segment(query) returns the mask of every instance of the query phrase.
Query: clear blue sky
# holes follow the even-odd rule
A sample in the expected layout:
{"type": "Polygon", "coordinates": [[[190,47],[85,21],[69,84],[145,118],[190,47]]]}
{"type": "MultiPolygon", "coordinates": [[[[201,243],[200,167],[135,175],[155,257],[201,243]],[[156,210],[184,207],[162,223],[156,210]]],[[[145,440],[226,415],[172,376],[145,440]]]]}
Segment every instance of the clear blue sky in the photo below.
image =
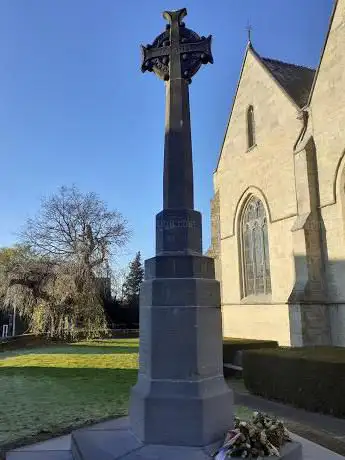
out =
{"type": "Polygon", "coordinates": [[[140,44],[150,43],[166,26],[161,14],[163,10],[187,7],[186,25],[202,35],[213,34],[214,65],[203,66],[190,86],[196,206],[203,214],[204,250],[209,244],[209,214],[212,191],[212,178],[240,70],[247,39],[246,27],[249,20],[253,27],[252,37],[254,46],[261,55],[309,66],[317,66],[334,0],[221,0],[207,1],[185,0],[177,3],[171,0],[0,0],[0,149],[1,161],[0,198],[0,246],[13,244],[16,240],[15,233],[30,215],[38,211],[40,196],[54,192],[59,186],[75,184],[83,191],[94,191],[126,217],[134,231],[134,236],[121,260],[124,264],[140,249],[145,259],[154,255],[154,215],[161,210],[164,125],[164,84],[153,75],[140,73],[140,44]]]}

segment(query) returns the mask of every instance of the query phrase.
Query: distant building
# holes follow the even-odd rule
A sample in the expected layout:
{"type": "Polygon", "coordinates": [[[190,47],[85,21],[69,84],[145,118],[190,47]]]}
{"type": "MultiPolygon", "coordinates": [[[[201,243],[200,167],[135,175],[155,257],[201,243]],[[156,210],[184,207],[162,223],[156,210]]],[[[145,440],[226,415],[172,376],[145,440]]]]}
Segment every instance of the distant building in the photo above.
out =
{"type": "Polygon", "coordinates": [[[0,310],[0,339],[6,336],[10,335],[9,326],[9,319],[7,314],[0,310]]]}
{"type": "Polygon", "coordinates": [[[15,333],[15,335],[23,334],[27,330],[27,325],[25,321],[16,314],[15,327],[14,327],[13,321],[14,318],[13,313],[8,313],[0,310],[0,337],[1,339],[4,335],[11,336],[15,333]]]}

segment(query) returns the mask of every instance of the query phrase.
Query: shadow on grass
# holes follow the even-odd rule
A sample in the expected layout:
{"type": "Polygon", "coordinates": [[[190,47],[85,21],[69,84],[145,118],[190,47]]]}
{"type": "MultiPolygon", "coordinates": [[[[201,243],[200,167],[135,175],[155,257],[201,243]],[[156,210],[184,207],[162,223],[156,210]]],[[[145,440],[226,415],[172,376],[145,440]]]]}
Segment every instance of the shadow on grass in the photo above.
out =
{"type": "MultiPolygon", "coordinates": [[[[71,379],[87,379],[103,380],[113,385],[123,382],[135,383],[138,370],[136,369],[110,368],[88,368],[82,367],[78,368],[72,367],[47,367],[29,366],[17,367],[13,366],[9,367],[1,367],[1,377],[17,376],[35,378],[42,377],[56,379],[66,379],[66,386],[71,379]]],[[[113,391],[117,391],[115,387],[113,391]]]]}
{"type": "Polygon", "coordinates": [[[16,417],[20,417],[21,423],[17,426],[15,439],[0,444],[0,459],[5,459],[5,452],[24,445],[40,442],[55,436],[66,434],[75,429],[98,422],[127,414],[127,403],[131,387],[136,383],[137,375],[137,369],[112,368],[76,368],[42,367],[1,367],[0,372],[1,378],[5,384],[2,387],[0,398],[8,399],[10,395],[12,400],[10,412],[12,424],[6,424],[6,418],[2,420],[2,429],[9,430],[16,426],[16,417]],[[31,426],[31,422],[33,426],[37,426],[37,430],[33,429],[32,434],[27,434],[27,426],[31,426]],[[22,418],[22,410],[26,411],[23,422],[22,418]],[[5,394],[8,387],[9,393],[5,394]],[[16,389],[18,384],[18,394],[16,389]],[[20,429],[24,426],[25,430],[20,429]]]}
{"type": "Polygon", "coordinates": [[[139,346],[97,346],[77,344],[67,344],[65,345],[57,345],[54,347],[50,347],[39,349],[34,349],[26,350],[25,353],[40,354],[134,354],[139,352],[139,346]]]}

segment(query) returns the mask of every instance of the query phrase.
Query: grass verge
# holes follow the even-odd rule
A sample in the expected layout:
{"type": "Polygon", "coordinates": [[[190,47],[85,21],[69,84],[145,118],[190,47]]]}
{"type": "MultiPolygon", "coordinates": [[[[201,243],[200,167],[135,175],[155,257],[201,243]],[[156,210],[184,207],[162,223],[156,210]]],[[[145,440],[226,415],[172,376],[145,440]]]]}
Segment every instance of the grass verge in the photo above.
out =
{"type": "MultiPolygon", "coordinates": [[[[42,441],[53,437],[68,433],[73,429],[112,418],[127,415],[130,388],[136,382],[138,358],[138,339],[114,339],[29,349],[10,351],[0,354],[0,451],[3,456],[5,451],[24,445],[42,441]]],[[[244,419],[251,415],[251,411],[243,407],[236,407],[236,414],[244,419]]]]}

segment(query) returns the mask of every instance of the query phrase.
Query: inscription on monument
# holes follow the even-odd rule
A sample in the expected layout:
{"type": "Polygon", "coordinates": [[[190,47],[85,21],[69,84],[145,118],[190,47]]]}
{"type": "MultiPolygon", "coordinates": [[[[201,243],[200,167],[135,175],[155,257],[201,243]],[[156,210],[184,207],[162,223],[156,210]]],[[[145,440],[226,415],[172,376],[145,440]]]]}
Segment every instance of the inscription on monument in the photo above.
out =
{"type": "Polygon", "coordinates": [[[161,229],[185,228],[195,228],[196,224],[195,220],[187,219],[163,219],[157,221],[157,229],[163,230],[161,229]]]}

